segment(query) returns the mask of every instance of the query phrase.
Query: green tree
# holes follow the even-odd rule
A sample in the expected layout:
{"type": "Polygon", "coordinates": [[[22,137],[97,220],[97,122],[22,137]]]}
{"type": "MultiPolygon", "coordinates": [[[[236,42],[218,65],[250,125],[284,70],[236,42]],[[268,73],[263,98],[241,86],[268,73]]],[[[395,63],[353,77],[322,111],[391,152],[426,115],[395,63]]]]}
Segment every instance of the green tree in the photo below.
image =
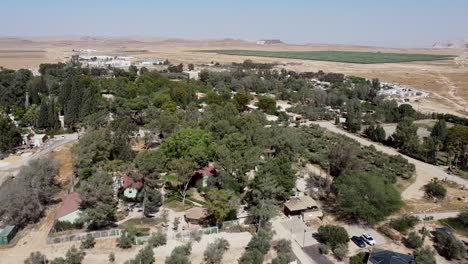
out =
{"type": "Polygon", "coordinates": [[[221,264],[224,253],[228,250],[230,245],[228,241],[226,239],[222,238],[217,238],[214,242],[209,244],[204,252],[204,258],[206,263],[209,264],[221,264]]]}
{"type": "Polygon", "coordinates": [[[82,222],[88,223],[88,228],[95,228],[108,225],[114,221],[117,207],[117,202],[114,198],[113,181],[111,175],[99,171],[84,181],[80,182],[80,186],[78,190],[80,194],[81,200],[80,206],[83,210],[81,217],[82,222]]]}
{"type": "Polygon", "coordinates": [[[436,264],[435,253],[429,246],[426,246],[426,247],[418,249],[413,253],[414,257],[414,264],[436,264]]]}
{"type": "Polygon", "coordinates": [[[223,190],[211,189],[207,194],[207,206],[212,215],[213,215],[218,223],[222,222],[229,218],[229,216],[235,216],[238,208],[240,204],[240,200],[234,192],[230,190],[223,190]]]}
{"type": "Polygon", "coordinates": [[[434,126],[431,131],[431,136],[440,142],[445,142],[448,132],[447,126],[445,120],[443,119],[439,119],[434,126]]]}
{"type": "Polygon", "coordinates": [[[49,114],[48,105],[46,101],[44,100],[42,100],[40,107],[37,123],[37,127],[42,129],[46,129],[49,128],[49,114]]]}
{"type": "Polygon", "coordinates": [[[165,245],[167,242],[167,238],[166,234],[161,231],[159,231],[157,232],[152,234],[152,235],[148,241],[148,244],[152,246],[154,248],[165,245]]]}
{"type": "Polygon", "coordinates": [[[67,264],[81,264],[81,263],[84,258],[86,254],[84,251],[78,249],[74,246],[72,246],[66,253],[65,259],[67,264]]]}
{"type": "Polygon", "coordinates": [[[26,264],[43,264],[48,263],[48,261],[45,255],[38,251],[34,252],[31,252],[29,257],[23,262],[26,264]]]}
{"type": "Polygon", "coordinates": [[[188,64],[188,69],[189,71],[193,71],[195,68],[194,64],[193,63],[189,63],[191,64],[188,64]]]}
{"type": "Polygon", "coordinates": [[[0,113],[0,152],[4,152],[12,150],[14,148],[20,144],[21,144],[22,140],[21,133],[20,131],[11,120],[11,119],[7,117],[3,117],[0,113]]]}
{"type": "Polygon", "coordinates": [[[448,164],[451,169],[453,166],[457,167],[458,165],[465,166],[468,164],[468,151],[465,150],[468,148],[468,126],[456,125],[448,129],[447,135],[445,144],[451,157],[452,161],[448,164]]]}
{"type": "Polygon", "coordinates": [[[342,244],[346,244],[349,240],[349,236],[347,232],[343,227],[334,225],[324,225],[319,227],[318,232],[319,237],[321,242],[328,245],[329,246],[333,249],[337,247],[338,245],[342,244]]]}
{"type": "Polygon", "coordinates": [[[84,240],[81,241],[81,248],[86,249],[94,248],[95,244],[95,240],[93,236],[91,234],[87,234],[84,240]]]}
{"type": "Polygon", "coordinates": [[[464,211],[460,213],[457,217],[460,222],[466,227],[468,227],[468,209],[465,209],[464,211]]]}
{"type": "Polygon", "coordinates": [[[261,97],[258,99],[257,106],[268,114],[272,114],[272,115],[276,114],[277,111],[276,106],[276,100],[268,97],[261,97]]]}
{"type": "Polygon", "coordinates": [[[348,250],[348,245],[346,244],[338,244],[333,250],[334,255],[335,255],[338,260],[343,260],[347,255],[349,251],[348,250]]]}
{"type": "Polygon", "coordinates": [[[359,252],[359,253],[349,258],[349,264],[364,264],[365,262],[366,256],[366,252],[359,252]]]}
{"type": "Polygon", "coordinates": [[[392,219],[390,222],[390,226],[394,229],[400,232],[404,233],[408,230],[412,228],[419,222],[419,218],[415,216],[408,215],[404,215],[396,219],[392,219]]]}
{"type": "Polygon", "coordinates": [[[198,163],[201,166],[205,166],[212,157],[212,150],[210,146],[212,139],[210,134],[203,130],[199,129],[181,129],[173,134],[165,140],[161,145],[161,151],[170,159],[182,159],[191,160],[198,163]]]}
{"type": "Polygon", "coordinates": [[[166,264],[190,264],[191,262],[189,258],[189,257],[191,253],[191,244],[187,244],[185,245],[179,246],[174,248],[170,256],[166,258],[165,263],[166,264]]]}
{"type": "Polygon", "coordinates": [[[117,245],[119,248],[126,249],[131,248],[133,245],[133,240],[131,235],[126,232],[122,232],[120,237],[117,240],[117,245]]]}
{"type": "Polygon", "coordinates": [[[424,241],[422,237],[420,236],[415,232],[410,232],[412,233],[409,233],[408,237],[403,240],[404,243],[406,247],[414,249],[420,248],[423,245],[424,241]]]}
{"type": "Polygon", "coordinates": [[[150,264],[154,263],[155,260],[153,250],[151,246],[149,245],[147,245],[139,251],[135,258],[129,261],[128,263],[131,264],[150,264]]]}
{"type": "Polygon", "coordinates": [[[247,106],[250,101],[250,97],[248,94],[244,93],[238,93],[234,95],[233,99],[236,105],[238,110],[241,112],[245,111],[247,108],[247,106]]]}
{"type": "Polygon", "coordinates": [[[145,216],[149,216],[154,213],[158,211],[158,210],[162,204],[162,196],[159,190],[147,186],[146,188],[145,186],[144,202],[143,200],[144,208],[144,214],[145,216]]]}
{"type": "Polygon", "coordinates": [[[73,161],[74,165],[78,170],[84,168],[88,168],[100,162],[109,160],[111,158],[112,144],[110,140],[110,133],[105,130],[95,130],[87,133],[82,137],[80,139],[79,143],[73,146],[72,151],[73,157],[73,161]]]}
{"type": "Polygon", "coordinates": [[[168,165],[168,166],[175,174],[178,183],[179,189],[179,191],[183,198],[182,202],[185,204],[185,200],[188,189],[189,186],[191,181],[195,174],[194,172],[197,168],[197,164],[195,162],[187,160],[179,159],[175,159],[177,160],[172,160],[168,165]]]}
{"type": "Polygon", "coordinates": [[[369,173],[351,173],[341,176],[336,180],[337,198],[336,204],[337,208],[344,217],[359,220],[363,220],[369,223],[374,223],[382,220],[387,216],[400,209],[403,204],[399,193],[394,186],[386,182],[382,176],[369,173]],[[355,199],[355,197],[360,197],[360,199],[355,199]]]}
{"type": "Polygon", "coordinates": [[[432,198],[441,199],[445,199],[445,198],[447,194],[447,190],[444,186],[437,182],[433,181],[431,181],[431,182],[425,185],[424,186],[425,193],[427,197],[432,198]]]}
{"type": "Polygon", "coordinates": [[[444,232],[436,232],[435,234],[435,238],[436,246],[440,251],[442,255],[443,255],[449,259],[462,259],[466,254],[467,249],[466,248],[463,242],[459,240],[452,234],[451,234],[444,232]]]}
{"type": "Polygon", "coordinates": [[[397,127],[395,132],[392,136],[396,143],[397,147],[401,148],[402,151],[406,153],[412,153],[410,154],[418,153],[419,143],[419,139],[417,134],[417,130],[418,130],[417,126],[413,124],[413,119],[406,117],[397,125],[397,127]]]}

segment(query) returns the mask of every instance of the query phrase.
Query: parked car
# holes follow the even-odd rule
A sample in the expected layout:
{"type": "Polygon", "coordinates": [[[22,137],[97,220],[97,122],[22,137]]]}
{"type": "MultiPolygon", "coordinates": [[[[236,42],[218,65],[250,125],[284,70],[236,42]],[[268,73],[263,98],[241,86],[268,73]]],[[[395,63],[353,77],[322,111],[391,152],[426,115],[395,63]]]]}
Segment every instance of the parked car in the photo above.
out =
{"type": "Polygon", "coordinates": [[[362,238],[358,236],[353,236],[352,238],[351,236],[351,240],[360,248],[362,248],[366,247],[366,244],[362,238]]]}
{"type": "Polygon", "coordinates": [[[366,234],[362,234],[362,236],[361,236],[364,241],[368,244],[372,246],[376,244],[376,242],[373,237],[369,234],[365,233],[366,234]]]}

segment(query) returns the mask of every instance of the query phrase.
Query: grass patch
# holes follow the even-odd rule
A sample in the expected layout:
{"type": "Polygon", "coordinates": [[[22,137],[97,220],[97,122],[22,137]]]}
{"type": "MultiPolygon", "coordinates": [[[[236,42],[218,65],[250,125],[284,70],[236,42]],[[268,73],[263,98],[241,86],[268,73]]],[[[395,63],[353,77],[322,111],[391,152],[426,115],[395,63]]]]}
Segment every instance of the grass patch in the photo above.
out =
{"type": "Polygon", "coordinates": [[[311,60],[364,64],[389,63],[411,62],[418,61],[425,61],[448,60],[454,58],[454,56],[448,55],[416,54],[392,53],[370,52],[337,51],[267,51],[245,50],[206,50],[198,52],[214,53],[225,55],[250,56],[294,59],[311,60]]]}
{"type": "Polygon", "coordinates": [[[119,226],[124,227],[132,225],[137,226],[142,226],[149,225],[154,226],[160,224],[164,222],[162,218],[133,218],[135,219],[130,219],[124,222],[119,226]]]}
{"type": "Polygon", "coordinates": [[[466,237],[468,237],[468,227],[467,227],[460,222],[458,218],[445,218],[447,219],[443,219],[439,220],[439,223],[443,225],[451,228],[455,230],[460,234],[466,237]]]}
{"type": "Polygon", "coordinates": [[[164,202],[164,207],[171,209],[177,212],[181,212],[186,210],[192,207],[186,204],[185,205],[181,202],[176,200],[173,200],[171,201],[164,202]]]}

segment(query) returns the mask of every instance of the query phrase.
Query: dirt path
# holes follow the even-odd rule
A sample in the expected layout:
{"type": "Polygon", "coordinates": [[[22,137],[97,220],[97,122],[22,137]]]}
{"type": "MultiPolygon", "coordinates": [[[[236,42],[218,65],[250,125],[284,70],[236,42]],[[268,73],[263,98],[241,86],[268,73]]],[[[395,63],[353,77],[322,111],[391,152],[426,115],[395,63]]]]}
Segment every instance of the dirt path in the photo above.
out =
{"type": "Polygon", "coordinates": [[[447,174],[444,168],[425,163],[423,162],[407,156],[400,153],[396,150],[392,148],[381,145],[343,130],[337,127],[331,122],[326,121],[324,122],[311,122],[332,132],[344,135],[355,140],[361,144],[367,146],[373,145],[378,150],[386,154],[393,155],[400,155],[415,165],[416,171],[416,180],[402,192],[402,198],[405,200],[418,199],[424,196],[423,186],[429,182],[433,178],[437,178],[441,180],[445,179],[450,180],[462,185],[468,186],[468,181],[462,178],[452,175],[447,174]]]}
{"type": "Polygon", "coordinates": [[[440,73],[438,73],[439,82],[445,86],[448,90],[448,94],[453,100],[444,97],[445,99],[454,105],[462,110],[466,110],[467,103],[464,99],[457,94],[458,88],[458,87],[451,82],[448,78],[440,73]]]}

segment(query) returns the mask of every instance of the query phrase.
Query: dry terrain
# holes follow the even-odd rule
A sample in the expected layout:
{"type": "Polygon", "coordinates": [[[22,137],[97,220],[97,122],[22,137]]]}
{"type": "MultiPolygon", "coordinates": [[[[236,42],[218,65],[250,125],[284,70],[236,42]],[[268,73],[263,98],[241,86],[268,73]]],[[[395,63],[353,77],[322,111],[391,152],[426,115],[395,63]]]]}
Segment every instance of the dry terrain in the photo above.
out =
{"type": "Polygon", "coordinates": [[[289,45],[285,44],[265,45],[259,45],[249,42],[231,39],[198,41],[186,40],[137,37],[117,38],[91,37],[55,37],[53,38],[35,38],[31,39],[11,38],[0,38],[0,66],[11,68],[24,68],[37,69],[40,63],[64,61],[72,55],[74,50],[92,49],[97,51],[96,55],[112,55],[131,56],[136,59],[147,58],[155,58],[168,59],[173,63],[194,63],[199,68],[212,61],[222,63],[241,62],[247,58],[260,62],[274,62],[279,63],[285,68],[298,71],[325,71],[338,72],[370,78],[379,78],[384,81],[400,83],[430,92],[431,97],[413,105],[423,111],[437,111],[458,114],[467,114],[468,106],[468,53],[461,50],[401,49],[378,48],[359,46],[319,45],[289,45]],[[395,63],[373,64],[359,64],[289,59],[250,57],[214,54],[194,51],[199,50],[214,50],[216,49],[237,49],[260,50],[293,51],[316,51],[323,50],[346,51],[357,51],[432,54],[455,55],[456,59],[445,61],[395,63]]]}

